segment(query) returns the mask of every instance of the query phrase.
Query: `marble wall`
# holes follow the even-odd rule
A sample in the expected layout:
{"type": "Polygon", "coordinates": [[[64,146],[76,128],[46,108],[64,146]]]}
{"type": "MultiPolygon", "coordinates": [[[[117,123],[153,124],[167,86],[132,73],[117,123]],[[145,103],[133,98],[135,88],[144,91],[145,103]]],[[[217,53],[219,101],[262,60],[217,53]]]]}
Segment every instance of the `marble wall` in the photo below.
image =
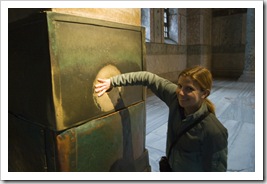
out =
{"type": "Polygon", "coordinates": [[[242,73],[244,67],[245,53],[245,45],[246,23],[246,9],[238,9],[234,10],[230,9],[213,9],[212,28],[212,70],[215,77],[221,77],[238,78],[242,73]]]}
{"type": "Polygon", "coordinates": [[[146,61],[147,71],[149,71],[157,74],[162,77],[166,78],[174,82],[177,82],[179,71],[183,70],[186,66],[186,47],[184,46],[179,46],[167,44],[150,43],[148,44],[147,42],[146,46],[147,52],[146,61]]]}
{"type": "Polygon", "coordinates": [[[187,67],[187,52],[186,41],[187,43],[186,36],[186,9],[172,9],[171,11],[172,15],[170,19],[171,22],[177,21],[178,26],[172,26],[171,31],[175,34],[171,34],[172,40],[168,40],[168,42],[164,39],[163,34],[163,19],[162,21],[163,13],[163,9],[150,9],[150,37],[146,43],[146,62],[147,70],[151,72],[155,73],[162,77],[166,78],[171,81],[176,82],[179,72],[187,67]]]}
{"type": "Polygon", "coordinates": [[[190,8],[188,9],[178,9],[177,14],[178,26],[176,31],[178,32],[178,43],[170,44],[165,41],[162,34],[163,25],[163,20],[159,21],[159,16],[162,17],[163,9],[150,9],[150,19],[151,23],[149,32],[151,36],[149,40],[146,44],[147,50],[147,70],[155,73],[172,81],[176,81],[178,73],[185,68],[195,65],[203,65],[210,69],[214,77],[221,78],[238,78],[242,73],[244,68],[245,52],[246,17],[246,9],[242,8],[236,9],[223,9],[225,8],[209,9],[190,8]]]}
{"type": "Polygon", "coordinates": [[[52,11],[55,12],[68,14],[77,15],[85,17],[98,19],[110,21],[115,22],[132,25],[139,26],[141,25],[141,12],[140,8],[52,8],[52,11]]]}
{"type": "Polygon", "coordinates": [[[211,61],[211,56],[210,58],[211,52],[211,19],[211,9],[187,9],[187,65],[188,67],[196,65],[203,65],[210,69],[211,61]]]}
{"type": "Polygon", "coordinates": [[[137,8],[105,8],[17,8],[13,9],[14,8],[10,9],[9,10],[8,14],[9,22],[12,22],[22,18],[24,18],[31,14],[40,12],[45,11],[49,11],[66,14],[73,15],[81,16],[82,17],[93,18],[101,20],[105,20],[113,22],[121,23],[131,25],[140,26],[141,24],[141,10],[137,8]]]}

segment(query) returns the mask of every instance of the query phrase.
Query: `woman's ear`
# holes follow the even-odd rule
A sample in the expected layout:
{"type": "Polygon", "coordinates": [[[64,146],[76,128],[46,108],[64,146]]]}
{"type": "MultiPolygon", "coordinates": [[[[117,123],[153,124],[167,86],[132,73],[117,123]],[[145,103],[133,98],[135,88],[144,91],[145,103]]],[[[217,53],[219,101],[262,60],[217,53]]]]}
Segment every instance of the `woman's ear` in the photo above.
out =
{"type": "Polygon", "coordinates": [[[203,91],[202,98],[204,99],[208,97],[210,94],[210,90],[208,89],[204,90],[203,91]]]}

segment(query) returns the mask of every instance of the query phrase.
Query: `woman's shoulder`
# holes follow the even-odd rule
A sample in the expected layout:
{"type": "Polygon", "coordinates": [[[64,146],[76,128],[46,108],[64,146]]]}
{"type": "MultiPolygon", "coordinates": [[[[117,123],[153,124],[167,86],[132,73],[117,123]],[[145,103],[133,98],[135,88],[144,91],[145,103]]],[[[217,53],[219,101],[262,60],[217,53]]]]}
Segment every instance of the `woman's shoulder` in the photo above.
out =
{"type": "Polygon", "coordinates": [[[204,130],[204,139],[207,145],[208,144],[211,148],[212,146],[212,152],[216,152],[221,150],[227,148],[228,142],[228,132],[226,128],[224,126],[218,119],[214,114],[210,113],[209,115],[203,123],[204,127],[203,132],[204,130]]]}
{"type": "Polygon", "coordinates": [[[227,129],[222,123],[216,116],[216,115],[212,113],[208,113],[210,114],[203,120],[203,126],[205,130],[206,133],[210,135],[214,135],[224,133],[228,134],[227,133],[227,129]]]}

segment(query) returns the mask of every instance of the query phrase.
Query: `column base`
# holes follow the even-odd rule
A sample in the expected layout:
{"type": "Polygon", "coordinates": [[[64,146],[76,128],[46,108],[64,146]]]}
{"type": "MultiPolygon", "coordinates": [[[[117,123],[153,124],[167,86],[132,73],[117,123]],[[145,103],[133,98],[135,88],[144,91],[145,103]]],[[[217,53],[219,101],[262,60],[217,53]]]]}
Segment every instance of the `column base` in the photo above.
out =
{"type": "Polygon", "coordinates": [[[240,82],[255,82],[255,72],[253,71],[243,71],[243,73],[238,80],[240,82]]]}

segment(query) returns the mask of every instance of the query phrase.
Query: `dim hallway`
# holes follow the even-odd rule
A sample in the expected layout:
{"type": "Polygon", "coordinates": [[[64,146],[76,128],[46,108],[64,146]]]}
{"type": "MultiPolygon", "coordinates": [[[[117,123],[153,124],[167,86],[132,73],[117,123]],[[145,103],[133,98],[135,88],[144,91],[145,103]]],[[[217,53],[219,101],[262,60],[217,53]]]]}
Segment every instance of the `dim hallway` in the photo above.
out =
{"type": "MultiPolygon", "coordinates": [[[[217,117],[228,130],[228,165],[227,172],[255,172],[255,83],[243,82],[228,80],[214,80],[213,87],[209,99],[215,104],[217,117]]],[[[149,160],[152,172],[159,172],[158,162],[159,162],[161,156],[165,155],[166,139],[168,112],[168,107],[158,98],[155,95],[147,96],[146,105],[147,110],[146,115],[147,115],[146,126],[146,147],[149,152],[149,160]]]]}

